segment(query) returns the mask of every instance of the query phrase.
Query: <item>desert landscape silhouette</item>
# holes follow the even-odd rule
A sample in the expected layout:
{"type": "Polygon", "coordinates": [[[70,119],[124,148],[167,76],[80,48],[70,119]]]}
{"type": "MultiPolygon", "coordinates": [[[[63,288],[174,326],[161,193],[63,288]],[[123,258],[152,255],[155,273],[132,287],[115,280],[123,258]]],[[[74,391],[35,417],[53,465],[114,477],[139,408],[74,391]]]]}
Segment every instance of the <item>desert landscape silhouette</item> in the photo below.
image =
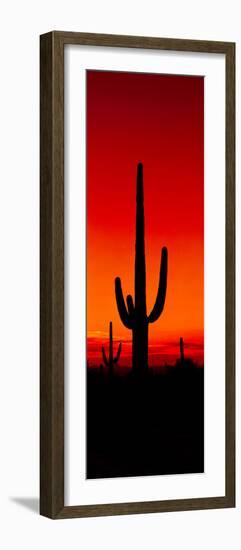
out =
{"type": "Polygon", "coordinates": [[[99,366],[87,364],[87,479],[99,478],[195,473],[204,471],[204,369],[185,353],[185,344],[182,335],[179,341],[180,354],[176,359],[175,365],[167,365],[154,368],[148,364],[148,332],[149,324],[154,323],[159,319],[168,301],[168,249],[162,245],[159,279],[156,297],[151,313],[147,314],[146,287],[145,225],[143,164],[139,162],[137,166],[136,189],[135,264],[134,269],[134,298],[128,293],[125,302],[120,275],[113,282],[117,309],[122,323],[132,334],[132,352],[131,363],[128,369],[121,369],[121,355],[124,344],[114,339],[112,319],[105,322],[109,325],[109,338],[108,347],[102,346],[101,350],[103,361],[99,366]]]}

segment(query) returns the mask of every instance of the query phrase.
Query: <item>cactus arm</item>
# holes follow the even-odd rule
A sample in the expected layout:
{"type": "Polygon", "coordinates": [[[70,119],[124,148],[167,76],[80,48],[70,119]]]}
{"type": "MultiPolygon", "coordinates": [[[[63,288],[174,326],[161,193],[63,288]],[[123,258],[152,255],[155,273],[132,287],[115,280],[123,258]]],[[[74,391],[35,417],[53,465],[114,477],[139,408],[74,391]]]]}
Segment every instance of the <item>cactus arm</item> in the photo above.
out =
{"type": "Polygon", "coordinates": [[[132,318],[133,320],[134,318],[135,311],[134,306],[133,299],[131,295],[128,295],[126,300],[127,302],[127,306],[129,314],[132,318]]]}
{"type": "Polygon", "coordinates": [[[104,347],[102,345],[102,355],[104,363],[106,366],[107,367],[109,367],[109,363],[107,359],[104,347]]]}
{"type": "Polygon", "coordinates": [[[162,312],[164,307],[166,295],[167,279],[167,248],[163,246],[162,250],[161,261],[159,281],[159,285],[155,304],[148,318],[148,322],[151,323],[155,322],[158,319],[162,312]]]}
{"type": "Polygon", "coordinates": [[[120,342],[116,356],[113,360],[114,363],[117,363],[119,359],[121,352],[122,347],[122,343],[120,342]]]}
{"type": "Polygon", "coordinates": [[[122,322],[126,328],[131,329],[132,329],[133,323],[131,318],[126,308],[126,305],[124,299],[121,285],[121,281],[119,277],[118,276],[115,280],[115,289],[116,301],[119,314],[122,322]]]}

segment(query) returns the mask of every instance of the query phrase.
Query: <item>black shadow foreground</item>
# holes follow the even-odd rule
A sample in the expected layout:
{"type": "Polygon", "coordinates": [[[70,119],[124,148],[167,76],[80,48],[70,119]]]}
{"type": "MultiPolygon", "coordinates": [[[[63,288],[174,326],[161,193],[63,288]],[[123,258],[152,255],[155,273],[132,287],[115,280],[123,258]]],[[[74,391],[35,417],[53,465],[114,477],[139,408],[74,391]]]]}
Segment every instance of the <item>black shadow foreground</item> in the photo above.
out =
{"type": "Polygon", "coordinates": [[[121,369],[111,378],[106,370],[101,373],[99,369],[88,369],[87,400],[87,478],[96,478],[191,473],[204,472],[204,369],[193,365],[189,367],[163,367],[155,372],[150,369],[142,376],[137,376],[131,371],[127,374],[121,374],[121,369]]]}

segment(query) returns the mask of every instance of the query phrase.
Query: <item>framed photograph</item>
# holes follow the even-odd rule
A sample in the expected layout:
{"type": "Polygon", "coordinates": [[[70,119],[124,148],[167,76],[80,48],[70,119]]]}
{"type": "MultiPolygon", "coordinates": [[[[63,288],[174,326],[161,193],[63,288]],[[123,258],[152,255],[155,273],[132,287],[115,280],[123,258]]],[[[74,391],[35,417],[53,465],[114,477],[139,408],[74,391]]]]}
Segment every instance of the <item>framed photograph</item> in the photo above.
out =
{"type": "Polygon", "coordinates": [[[235,43],[64,32],[51,32],[40,37],[41,244],[41,276],[40,513],[54,519],[231,507],[235,505],[235,43]]]}

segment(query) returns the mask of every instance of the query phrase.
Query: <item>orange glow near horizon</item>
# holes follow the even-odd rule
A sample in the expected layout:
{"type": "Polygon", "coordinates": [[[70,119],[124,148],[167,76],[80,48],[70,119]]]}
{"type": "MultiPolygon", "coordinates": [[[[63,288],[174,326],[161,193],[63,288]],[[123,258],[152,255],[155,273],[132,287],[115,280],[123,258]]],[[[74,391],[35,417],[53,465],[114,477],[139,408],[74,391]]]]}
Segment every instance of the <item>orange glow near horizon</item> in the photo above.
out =
{"type": "Polygon", "coordinates": [[[134,292],[135,215],[136,171],[138,161],[143,163],[144,172],[146,279],[147,308],[149,313],[155,302],[158,284],[161,249],[164,244],[168,249],[168,277],[166,301],[163,313],[156,323],[149,325],[149,358],[151,364],[173,363],[179,353],[178,346],[180,335],[185,339],[187,355],[203,364],[204,300],[204,85],[202,77],[173,76],[148,74],[96,71],[87,71],[87,315],[88,361],[93,365],[101,363],[101,346],[108,336],[109,323],[112,319],[114,341],[122,340],[123,346],[120,365],[130,364],[131,345],[131,332],[123,326],[118,313],[115,299],[114,282],[116,275],[121,277],[124,296],[134,292]]]}

